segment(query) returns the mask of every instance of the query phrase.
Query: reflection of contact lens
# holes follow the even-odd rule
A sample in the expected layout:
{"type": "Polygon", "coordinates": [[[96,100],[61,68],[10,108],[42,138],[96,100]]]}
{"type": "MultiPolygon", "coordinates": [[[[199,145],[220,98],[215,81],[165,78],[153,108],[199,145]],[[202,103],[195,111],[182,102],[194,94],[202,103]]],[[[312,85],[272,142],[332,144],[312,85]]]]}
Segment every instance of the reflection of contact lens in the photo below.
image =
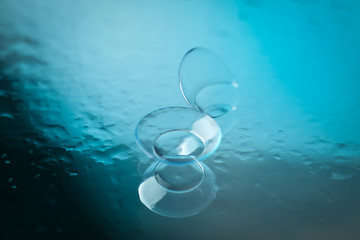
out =
{"type": "Polygon", "coordinates": [[[179,69],[179,82],[182,93],[185,99],[191,107],[212,117],[217,121],[221,128],[223,133],[229,132],[236,122],[236,112],[238,100],[238,85],[234,80],[229,70],[220,58],[211,51],[205,48],[193,48],[186,53],[181,62],[179,69]]]}
{"type": "Polygon", "coordinates": [[[203,160],[213,153],[219,145],[221,140],[221,132],[219,126],[212,118],[207,115],[189,108],[179,107],[167,107],[151,112],[140,120],[136,128],[136,140],[141,149],[150,157],[162,161],[170,163],[188,163],[197,160],[203,160]]]}
{"type": "Polygon", "coordinates": [[[215,198],[217,190],[214,173],[205,164],[195,161],[185,165],[175,165],[159,162],[161,163],[155,163],[146,170],[144,180],[140,185],[138,190],[141,201],[147,208],[156,213],[164,216],[178,218],[191,216],[200,212],[210,204],[215,198]]]}
{"type": "Polygon", "coordinates": [[[202,165],[197,161],[193,161],[192,163],[177,165],[169,164],[161,162],[157,163],[154,170],[154,175],[156,180],[158,184],[167,190],[172,191],[180,192],[181,191],[188,191],[198,186],[202,182],[204,175],[204,169],[202,165]]]}

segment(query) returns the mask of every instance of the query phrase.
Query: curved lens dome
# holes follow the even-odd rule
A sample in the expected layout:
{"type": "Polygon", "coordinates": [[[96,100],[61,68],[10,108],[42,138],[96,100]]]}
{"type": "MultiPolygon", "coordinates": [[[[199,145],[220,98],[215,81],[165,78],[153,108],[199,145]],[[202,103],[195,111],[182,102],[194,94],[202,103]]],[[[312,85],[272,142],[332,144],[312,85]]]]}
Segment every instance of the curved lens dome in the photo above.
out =
{"type": "Polygon", "coordinates": [[[205,48],[193,48],[185,54],[180,64],[179,71],[179,83],[183,96],[191,107],[199,111],[207,114],[216,120],[220,126],[223,133],[228,133],[235,124],[237,118],[235,112],[237,108],[238,98],[238,85],[234,80],[229,70],[220,58],[211,51],[205,48]]]}
{"type": "Polygon", "coordinates": [[[161,161],[165,161],[169,163],[188,163],[197,160],[203,160],[212,154],[218,147],[221,140],[221,131],[216,121],[207,115],[190,108],[180,107],[168,107],[156,110],[143,117],[139,122],[136,128],[136,140],[141,149],[150,157],[161,161]]]}

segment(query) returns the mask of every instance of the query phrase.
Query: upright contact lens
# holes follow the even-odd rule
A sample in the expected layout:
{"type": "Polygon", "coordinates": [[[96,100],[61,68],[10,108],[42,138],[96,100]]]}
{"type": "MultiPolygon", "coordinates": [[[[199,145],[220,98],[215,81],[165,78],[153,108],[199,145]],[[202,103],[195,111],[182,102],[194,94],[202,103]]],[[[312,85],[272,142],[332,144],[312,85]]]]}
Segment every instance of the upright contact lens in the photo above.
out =
{"type": "Polygon", "coordinates": [[[180,64],[179,71],[179,80],[180,88],[185,99],[191,107],[199,111],[207,114],[216,120],[220,126],[223,134],[228,133],[234,126],[237,120],[236,113],[238,101],[238,86],[227,67],[219,57],[211,51],[205,48],[193,48],[185,54],[180,64]]]}

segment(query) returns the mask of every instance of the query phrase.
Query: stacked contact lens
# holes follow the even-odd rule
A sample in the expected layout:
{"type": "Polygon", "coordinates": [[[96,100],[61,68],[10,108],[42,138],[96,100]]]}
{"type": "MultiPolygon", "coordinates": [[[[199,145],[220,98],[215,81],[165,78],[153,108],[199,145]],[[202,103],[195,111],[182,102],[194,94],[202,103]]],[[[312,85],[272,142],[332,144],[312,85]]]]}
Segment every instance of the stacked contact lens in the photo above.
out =
{"type": "Polygon", "coordinates": [[[197,214],[214,200],[217,190],[215,176],[209,167],[202,162],[214,153],[219,146],[223,135],[229,132],[236,123],[236,109],[238,98],[238,86],[231,76],[230,72],[220,58],[211,51],[204,48],[193,48],[186,53],[181,62],[179,69],[179,82],[181,91],[190,108],[182,107],[168,107],[156,110],[143,117],[137,125],[135,133],[137,143],[141,150],[150,158],[155,160],[151,166],[144,172],[144,179],[139,188],[139,198],[145,206],[157,214],[170,217],[185,217],[197,214]]]}

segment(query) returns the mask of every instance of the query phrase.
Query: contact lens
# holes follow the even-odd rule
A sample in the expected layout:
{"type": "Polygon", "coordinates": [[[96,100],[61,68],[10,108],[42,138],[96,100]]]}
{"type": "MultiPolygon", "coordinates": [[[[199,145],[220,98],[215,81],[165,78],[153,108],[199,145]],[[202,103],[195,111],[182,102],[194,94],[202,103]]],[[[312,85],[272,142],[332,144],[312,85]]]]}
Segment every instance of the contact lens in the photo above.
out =
{"type": "Polygon", "coordinates": [[[221,141],[221,131],[218,125],[214,119],[207,115],[190,108],[182,107],[168,107],[153,111],[142,118],[139,122],[135,130],[136,140],[139,146],[149,157],[159,161],[164,161],[168,163],[181,164],[192,162],[195,160],[200,161],[205,159],[213,153],[218,147],[221,141]]]}
{"type": "Polygon", "coordinates": [[[223,133],[224,134],[228,133],[235,125],[237,121],[236,113],[239,95],[238,92],[238,85],[232,76],[232,74],[222,60],[214,53],[210,50],[205,48],[198,47],[190,50],[186,53],[180,63],[178,75],[180,88],[184,98],[191,107],[212,117],[218,122],[223,133]]]}

